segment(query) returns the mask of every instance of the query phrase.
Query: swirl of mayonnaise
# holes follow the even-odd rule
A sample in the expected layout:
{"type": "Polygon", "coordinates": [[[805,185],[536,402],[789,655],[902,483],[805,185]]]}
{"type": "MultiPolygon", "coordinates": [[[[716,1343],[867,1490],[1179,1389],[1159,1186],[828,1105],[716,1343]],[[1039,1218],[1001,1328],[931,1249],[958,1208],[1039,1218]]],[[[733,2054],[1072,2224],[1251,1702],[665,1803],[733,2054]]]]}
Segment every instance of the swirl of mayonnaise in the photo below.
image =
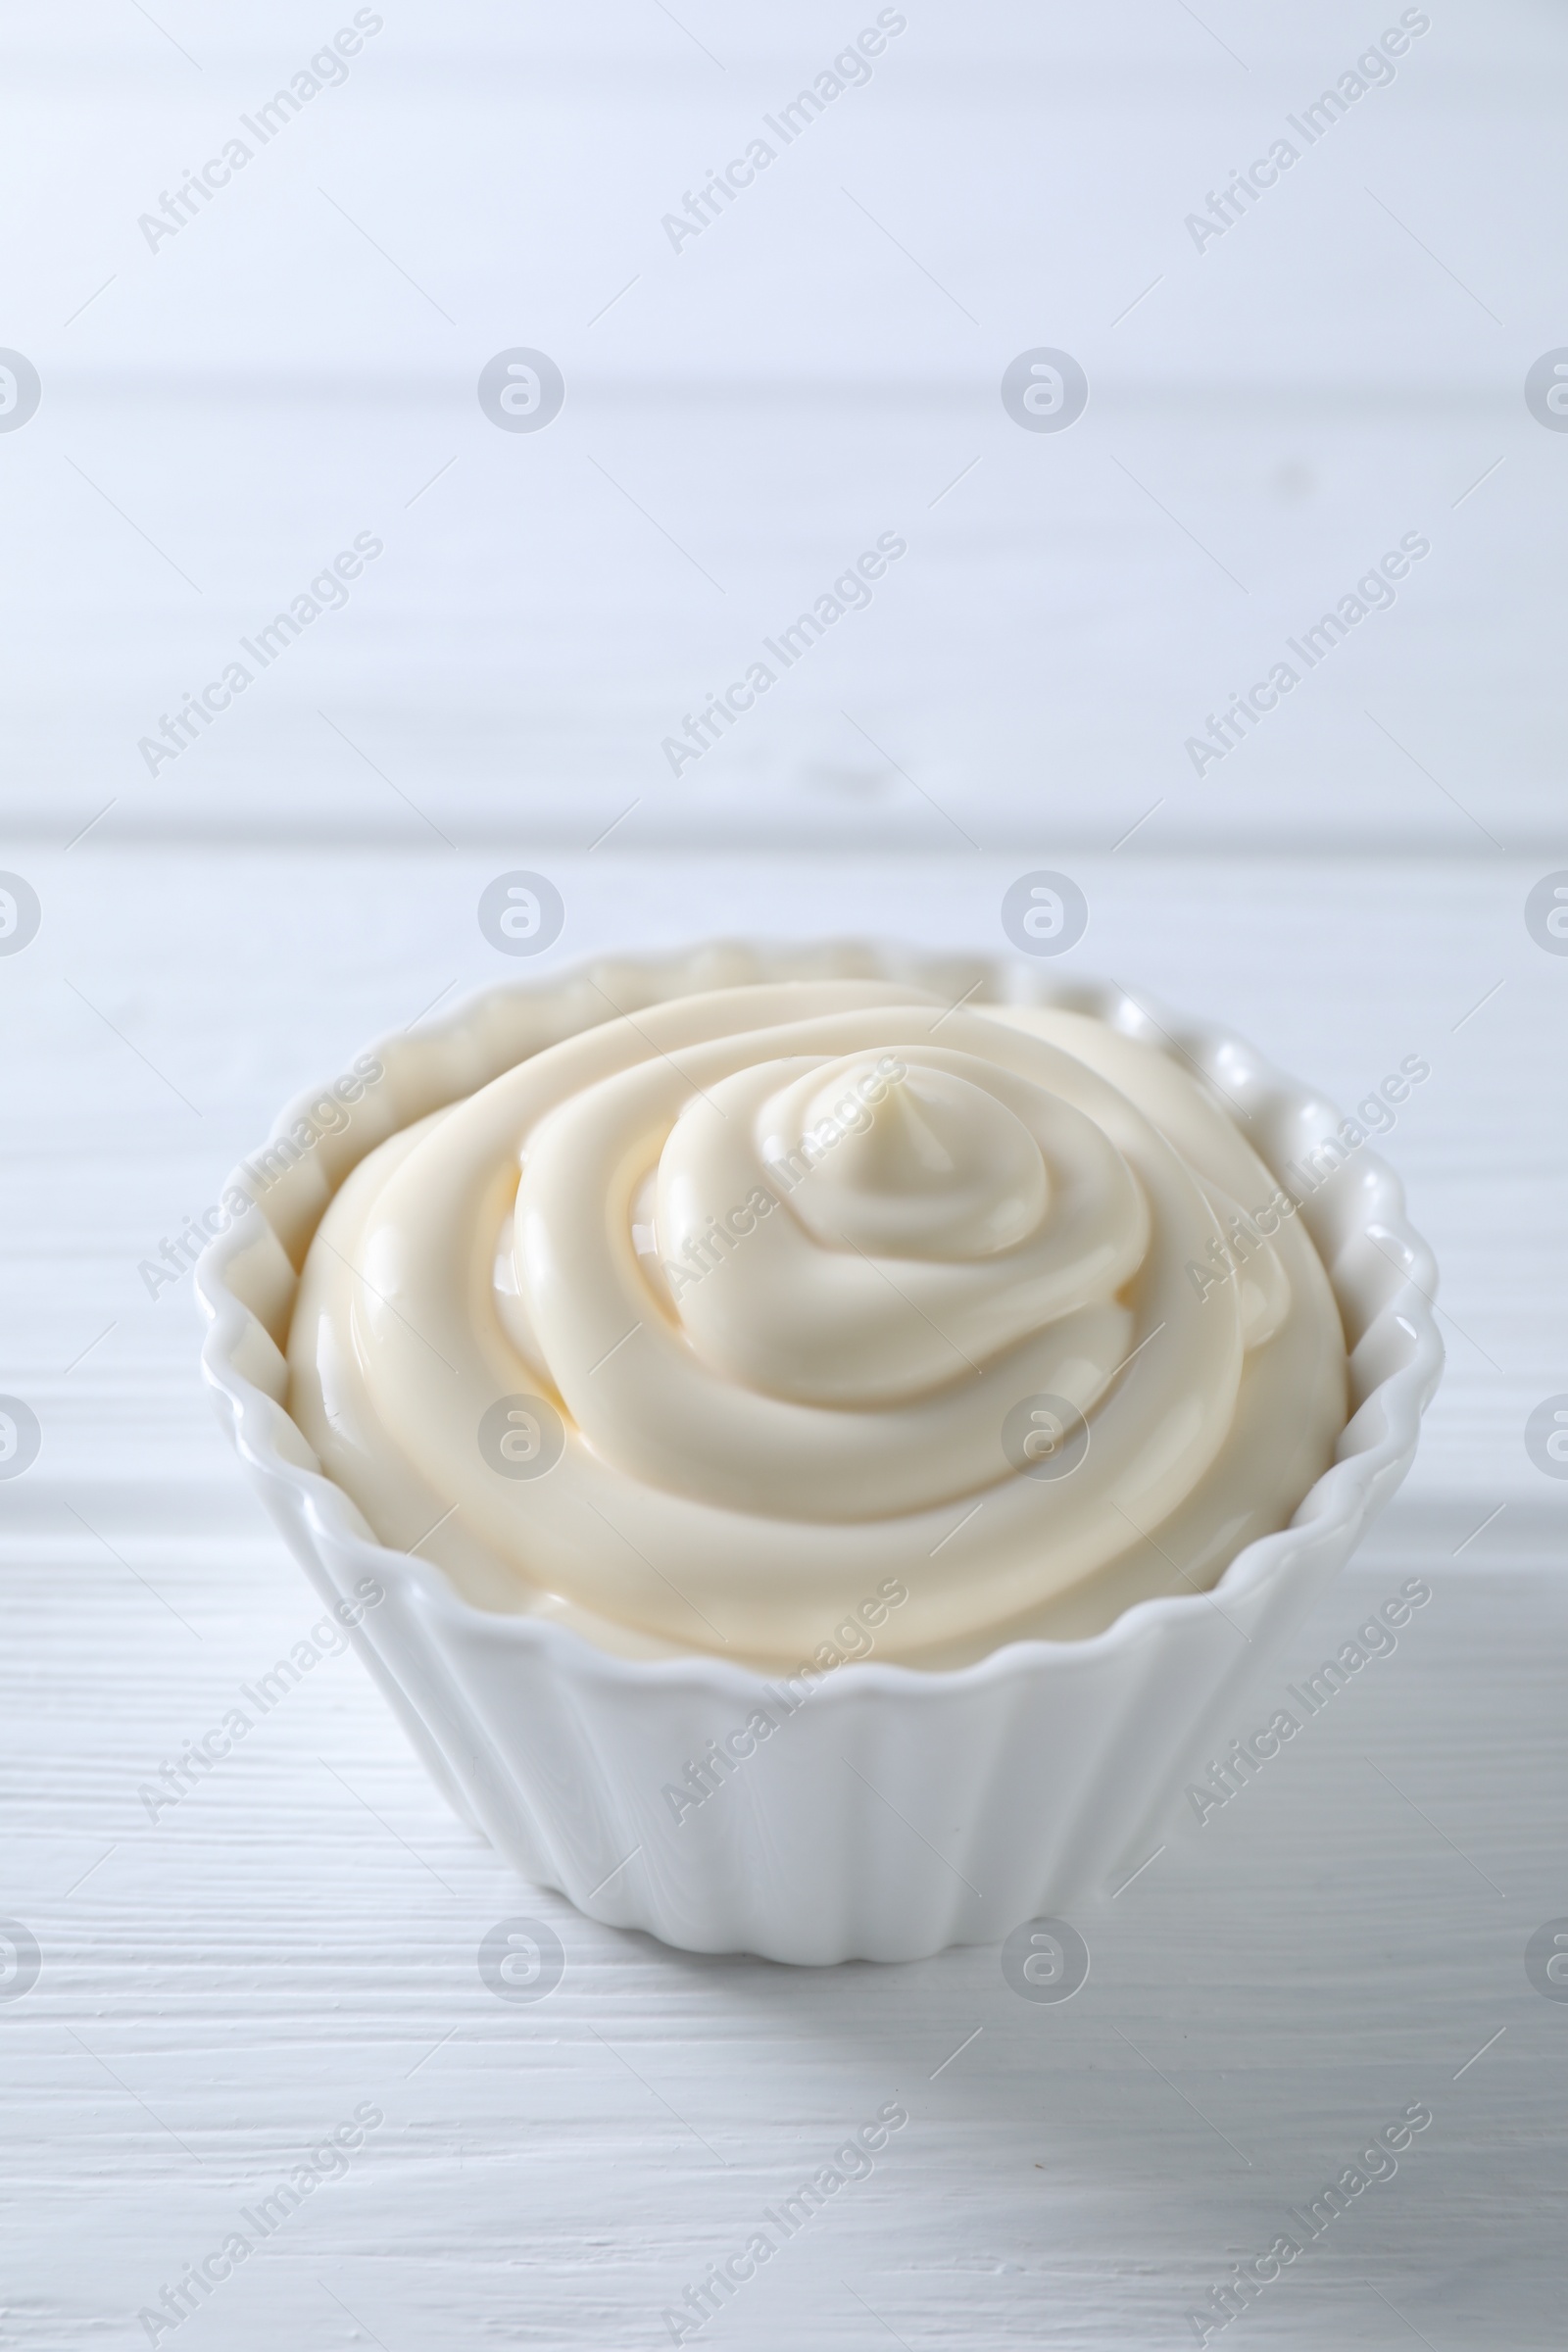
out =
{"type": "Polygon", "coordinates": [[[709,1649],[764,1662],[808,1658],[879,1592],[880,1654],[942,1664],[1051,1622],[1051,1606],[1102,1587],[1088,1616],[1151,1590],[1205,1590],[1244,1542],[1283,1522],[1329,1460],[1345,1416],[1344,1336],[1322,1267],[1294,1218],[1250,1242],[1219,1280],[1238,1200],[1262,1201],[1273,1182],[1210,1092],[1166,1057],[1082,1015],[956,1005],[895,983],[838,980],[752,985],[664,1002],[567,1036],[369,1153],[328,1206],[306,1262],[290,1342],[293,1413],[327,1469],[386,1541],[435,1559],[479,1605],[559,1616],[608,1646],[643,1656],[709,1649]]]}

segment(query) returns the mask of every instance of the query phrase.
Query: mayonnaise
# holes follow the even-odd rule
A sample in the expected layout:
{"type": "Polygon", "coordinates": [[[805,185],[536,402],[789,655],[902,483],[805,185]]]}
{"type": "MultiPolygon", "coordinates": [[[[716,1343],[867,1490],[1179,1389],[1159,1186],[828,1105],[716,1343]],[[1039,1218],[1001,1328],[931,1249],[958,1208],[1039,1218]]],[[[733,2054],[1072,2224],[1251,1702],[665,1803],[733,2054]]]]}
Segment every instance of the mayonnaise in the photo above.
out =
{"type": "Polygon", "coordinates": [[[1086,1016],[1032,1008],[950,1007],[899,983],[836,980],[717,989],[605,1021],[542,1052],[369,1153],[333,1199],[308,1253],[290,1337],[291,1410],[326,1469],[387,1544],[436,1561],[478,1606],[552,1615],[624,1655],[712,1652],[766,1666],[811,1658],[868,1592],[905,1592],[874,1638],[877,1657],[952,1665],[1024,1633],[1087,1633],[1149,1592],[1206,1591],[1243,1544],[1283,1524],[1330,1460],[1347,1413],[1344,1337],[1327,1278],[1298,1219],[1248,1237],[1223,1280],[1213,1246],[1274,1182],[1214,1095],[1172,1060],[1086,1016]]]}

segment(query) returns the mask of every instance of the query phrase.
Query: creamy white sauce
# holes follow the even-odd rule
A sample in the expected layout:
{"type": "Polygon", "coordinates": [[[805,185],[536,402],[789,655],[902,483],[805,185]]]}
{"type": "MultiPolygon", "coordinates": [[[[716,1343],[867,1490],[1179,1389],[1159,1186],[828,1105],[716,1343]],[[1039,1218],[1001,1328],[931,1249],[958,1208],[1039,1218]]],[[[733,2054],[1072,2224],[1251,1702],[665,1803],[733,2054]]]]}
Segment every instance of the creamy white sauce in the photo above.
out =
{"type": "Polygon", "coordinates": [[[438,1562],[479,1606],[546,1613],[634,1656],[710,1651],[775,1666],[811,1658],[880,1592],[873,1654],[936,1667],[1023,1633],[1083,1634],[1149,1592],[1206,1590],[1245,1542],[1283,1524],[1332,1456],[1347,1412],[1344,1339],[1328,1280],[1298,1219],[1246,1241],[1244,1263],[1217,1281],[1212,1245],[1274,1182],[1211,1094],[1166,1056],[1078,1014],[945,1005],[898,983],[828,981],[726,989],[658,1004],[552,1046],[369,1154],[331,1202],[307,1257],[291,1334],[292,1410],[322,1461],[384,1541],[438,1562]]]}

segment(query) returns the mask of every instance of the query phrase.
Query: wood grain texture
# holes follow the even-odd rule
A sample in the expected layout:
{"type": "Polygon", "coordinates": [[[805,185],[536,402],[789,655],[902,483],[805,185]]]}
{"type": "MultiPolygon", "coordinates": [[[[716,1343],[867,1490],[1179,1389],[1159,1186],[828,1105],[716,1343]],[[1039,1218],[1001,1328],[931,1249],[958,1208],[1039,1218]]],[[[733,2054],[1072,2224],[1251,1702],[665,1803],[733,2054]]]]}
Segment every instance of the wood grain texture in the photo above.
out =
{"type": "MultiPolygon", "coordinates": [[[[186,1281],[151,1296],[137,1268],[209,1203],[292,1093],[343,1070],[371,1035],[531,965],[499,956],[478,933],[479,892],[522,853],[184,850],[94,844],[25,858],[47,918],[24,955],[0,961],[16,1147],[0,1182],[0,1260],[6,1271],[11,1377],[48,1423],[49,1442],[25,1491],[55,1477],[151,1491],[204,1463],[203,1483],[226,1494],[231,1474],[190,1377],[195,1335],[186,1281]]],[[[1525,1415],[1568,1377],[1560,1193],[1568,1121],[1558,1067],[1568,995],[1568,959],[1544,953],[1525,932],[1522,905],[1539,869],[1510,860],[1151,858],[1132,843],[1113,856],[1066,858],[1091,906],[1089,932],[1059,966],[1104,974],[1195,1014],[1231,1021],[1288,1070],[1320,1084],[1329,1103],[1354,1104],[1411,1054],[1431,1063],[1382,1146],[1407,1183],[1413,1220],[1438,1250],[1449,1365],[1409,1492],[1415,1496],[1551,1500],[1522,1446],[1525,1415]]],[[[539,969],[601,953],[678,944],[718,930],[787,937],[864,934],[1004,952],[999,903],[1020,864],[992,858],[617,856],[610,843],[590,856],[531,852],[564,893],[567,923],[539,969]]]]}
{"type": "Polygon", "coordinates": [[[114,799],[105,836],[280,829],[414,842],[527,834],[584,848],[636,801],[625,843],[855,842],[1108,845],[1152,808],[1150,844],[1345,837],[1379,846],[1527,847],[1559,830],[1551,676],[1565,612],[1563,441],[1525,410],[1525,370],[1560,338],[1549,224],[1562,216],[1568,36],[1542,9],[1448,10],[1221,241],[1197,250],[1187,218],[1363,50],[1376,29],[1346,0],[1302,27],[1255,9],[1223,25],[1149,0],[1087,31],[1059,8],[929,9],[697,239],[675,251],[662,221],[857,29],[834,6],[664,12],[624,0],[580,19],[500,4],[406,8],[194,218],[150,249],[140,221],[323,37],[304,0],[226,22],[191,2],[171,34],[97,0],[90,67],[34,33],[0,120],[24,226],[8,329],[44,376],[46,400],[0,468],[18,693],[0,807],[11,824],[62,844],[114,799]],[[700,762],[673,775],[662,744],[887,531],[909,552],[700,762]],[[542,435],[496,431],[474,396],[483,364],[517,344],[548,350],[569,385],[564,411],[542,435]],[[1090,408],[1065,434],[1019,431],[998,396],[1006,364],[1038,345],[1067,347],[1089,373],[1090,408]],[[1397,593],[1310,672],[1287,648],[1408,532],[1432,543],[1397,593]],[[264,669],[240,648],[363,530],[385,543],[351,594],[264,669]],[[1196,774],[1186,742],[1283,659],[1302,682],[1223,762],[1196,774]],[[138,743],[237,656],[254,682],[177,760],[149,772],[138,743]]]}
{"type": "MultiPolygon", "coordinates": [[[[1434,1063],[1388,1145],[1444,1264],[1454,1357],[1411,1489],[1275,1681],[1314,1666],[1412,1572],[1434,1583],[1433,1604],[1245,1793],[1200,1828],[1178,1801],[1160,1857],[1076,1915],[1095,1956],[1089,1984],[1061,2010],[1021,2003],[990,1951],[819,1975],[666,1953],[520,1886],[446,1814],[353,1659],[330,1657],[264,1717],[243,1694],[313,1622],[305,1582],[261,1524],[198,1394],[187,1291],[145,1297],[136,1262],[205,1201],[285,1095],[436,995],[496,975],[472,911],[494,860],[99,848],[35,865],[49,926],[1,971],[16,1150],[4,1178],[6,1388],[36,1401],[45,1448],[25,1478],[0,1486],[0,1551],[9,1602],[6,1905],[43,1946],[39,1984],[0,2011],[18,2156],[4,2188],[12,2254],[3,2340],[37,2348],[144,2342],[134,2318],[365,2099],[387,2120],[177,2334],[242,2352],[278,2339],[435,2352],[460,2343],[667,2343],[662,2312],[895,2094],[911,2123],[703,2334],[739,2345],[1032,2344],[1160,2346],[1193,2338],[1185,2314],[1413,2099],[1433,2106],[1434,2126],[1247,2318],[1258,2342],[1387,2346],[1407,2320],[1438,2348],[1551,2344],[1562,2281],[1541,2220],[1563,2185],[1562,2014],[1525,1980],[1524,1938],[1561,1909],[1563,1497],[1523,1456],[1521,1418],[1560,1372],[1561,967],[1523,935],[1517,871],[1146,858],[1083,861],[1095,965],[1200,1010],[1229,1008],[1281,1058],[1351,1101],[1412,1051],[1434,1063]],[[538,2009],[504,2007],[477,1975],[481,1936],[514,1915],[546,1921],[566,1948],[565,1977],[538,2009]],[[254,1718],[231,1759],[152,1821],[140,1790],[234,1705],[254,1718]]],[[[732,926],[863,928],[990,947],[1008,867],[993,861],[607,858],[555,861],[569,924],[551,959],[732,926]]]]}
{"type": "MultiPolygon", "coordinates": [[[[895,2095],[911,2122],[705,2333],[705,2340],[784,2347],[804,2335],[856,2352],[888,2326],[908,2344],[1174,2344],[1234,2258],[1258,2253],[1411,2100],[1431,2106],[1433,2127],[1264,2297],[1248,2325],[1265,2343],[1390,2345],[1399,2331],[1374,2287],[1435,2346],[1555,2343],[1561,2268],[1542,2221],[1565,2187],[1561,2012],[1525,1982],[1524,1936],[1563,1903],[1555,1828],[1568,1788],[1559,1689],[1564,1604],[1554,1572],[1430,1573],[1435,1599],[1258,1781],[1200,1828],[1179,1813],[1144,1874],[1075,1912],[1094,1958],[1088,1984],[1059,2010],[1019,2001],[987,1949],[904,1968],[806,1972],[688,1957],[586,1924],[555,1897],[521,1888],[445,1814],[352,1661],[323,1661],[203,1785],[150,1826],[137,1792],[183,1741],[216,1724],[310,1623],[298,1576],[270,1542],[209,1544],[139,1541],[120,1567],[84,1543],[52,1544],[12,1565],[8,1901],[44,1947],[40,1984],[4,2012],[9,2117],[7,2341],[40,2347],[138,2341],[132,2316],[225,2237],[310,2148],[368,2099],[387,2120],[177,2335],[192,2344],[381,2343],[398,2352],[488,2341],[564,2346],[669,2341],[660,2315],[895,2095]],[[553,1927],[567,1955],[561,1986],[536,2008],[508,2008],[479,1982],[477,1944],[497,1920],[522,1915],[553,1927]]],[[[1422,1555],[1397,1549],[1348,1578],[1300,1642],[1284,1685],[1331,1654],[1422,1555]]]]}
{"type": "Polygon", "coordinates": [[[1,1490],[0,1913],[37,1937],[42,1971],[21,1997],[0,1973],[0,2346],[53,2352],[144,2345],[138,2314],[240,2228],[258,2248],[163,2344],[576,2352],[669,2343],[663,2313],[893,2098],[910,2121],[695,2339],[759,2352],[1179,2346],[1193,2311],[1414,2100],[1434,2122],[1235,2326],[1259,2346],[1531,2352],[1562,2342],[1567,2011],[1526,1978],[1526,1938],[1563,1914],[1567,1493],[1525,1455],[1525,1416],[1568,1384],[1563,1060],[1568,966],[1526,933],[1525,894],[1568,858],[1557,743],[1567,443],[1524,410],[1524,370],[1558,343],[1565,28],[1522,0],[1451,10],[1254,212],[1200,254],[1183,219],[1383,29],[1361,10],[931,8],[736,209],[675,254],[660,218],[873,18],[829,7],[399,5],[352,68],[172,241],[150,251],[137,219],[353,14],[91,1],[10,29],[0,153],[12,242],[2,340],[40,368],[40,413],[0,444],[8,713],[0,859],[40,894],[39,936],[0,964],[0,1389],[39,1414],[40,1458],[1,1490]],[[1413,1479],[1238,1735],[1414,1575],[1434,1598],[1238,1797],[1200,1826],[1179,1792],[1147,1869],[1079,1907],[1092,1974],[1061,2007],[1018,1999],[992,1949],[817,1973],[671,1953],[520,1886],[445,1811],[355,1660],[327,1655],[267,1711],[244,1694],[316,1620],[305,1584],[246,1494],[199,1391],[188,1279],[150,1295],[142,1272],[300,1087],[464,991],[514,973],[476,929],[480,889],[513,866],[547,869],[568,911],[545,964],[715,933],[858,933],[997,951],[1002,892],[1025,868],[1065,866],[1091,904],[1077,966],[1232,1024],[1348,1105],[1413,1054],[1432,1064],[1384,1145],[1439,1255],[1450,1364],[1413,1479]],[[886,529],[909,552],[720,745],[673,778],[662,740],[886,529]],[[1199,779],[1184,741],[1408,530],[1433,552],[1250,739],[1199,779]],[[385,554],[179,760],[149,774],[137,741],[363,529],[385,554]],[[1093,397],[1069,434],[1022,434],[997,398],[1004,364],[1039,343],[1077,352],[1093,397]],[[479,367],[515,343],[556,355],[569,397],[542,437],[498,434],[474,399],[479,367]],[[537,2006],[503,2003],[479,1977],[481,1937],[519,1915],[561,1937],[565,1973],[537,2006]],[[266,2240],[241,2219],[363,2102],[384,2119],[266,2240]],[[251,1718],[231,1756],[171,1805],[147,1801],[164,1765],[236,1707],[251,1718]]]}

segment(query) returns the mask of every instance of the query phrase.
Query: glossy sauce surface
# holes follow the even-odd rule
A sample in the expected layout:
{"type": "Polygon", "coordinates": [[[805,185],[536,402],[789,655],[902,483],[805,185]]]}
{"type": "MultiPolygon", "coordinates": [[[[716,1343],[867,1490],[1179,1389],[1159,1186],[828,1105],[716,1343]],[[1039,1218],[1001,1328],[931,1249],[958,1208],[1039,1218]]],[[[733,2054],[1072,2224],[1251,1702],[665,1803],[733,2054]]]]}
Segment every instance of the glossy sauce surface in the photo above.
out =
{"type": "Polygon", "coordinates": [[[292,1410],[324,1464],[385,1542],[438,1562],[479,1606],[549,1613],[627,1655],[714,1651],[756,1663],[795,1663],[875,1616],[874,1655],[935,1666],[957,1662],[1018,1634],[1088,1632],[1148,1592],[1205,1590],[1244,1543],[1282,1524],[1330,1459],[1347,1411],[1343,1332],[1326,1277],[1298,1219],[1285,1218],[1218,1281],[1212,1245],[1275,1187],[1218,1100],[1173,1060],[1084,1016],[1035,1009],[951,1007],[893,982],[830,981],[749,986],[663,1003],[559,1043],[371,1152],[331,1202],[308,1255],[291,1334],[292,1410]]]}

